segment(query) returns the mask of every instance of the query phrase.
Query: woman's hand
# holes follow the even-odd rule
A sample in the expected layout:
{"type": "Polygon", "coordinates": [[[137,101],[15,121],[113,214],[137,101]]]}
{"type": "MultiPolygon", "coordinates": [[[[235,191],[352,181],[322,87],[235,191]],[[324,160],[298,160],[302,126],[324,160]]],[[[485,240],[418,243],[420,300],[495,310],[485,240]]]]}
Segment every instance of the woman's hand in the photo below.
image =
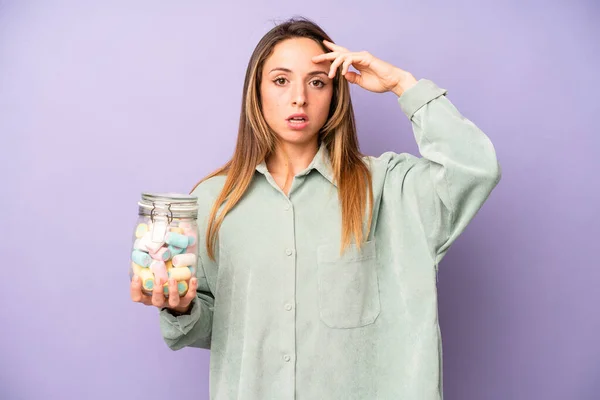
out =
{"type": "Polygon", "coordinates": [[[324,40],[323,42],[332,52],[313,57],[312,61],[318,63],[328,60],[332,62],[329,74],[329,78],[333,79],[339,66],[342,66],[341,74],[351,83],[356,84],[367,90],[378,93],[391,91],[400,96],[403,92],[417,83],[417,80],[408,72],[375,57],[366,51],[358,52],[350,52],[345,48],[324,40]],[[351,64],[359,73],[348,71],[351,64]]]}
{"type": "Polygon", "coordinates": [[[151,296],[142,292],[142,283],[138,276],[134,275],[130,285],[131,291],[131,299],[135,302],[139,302],[149,306],[154,306],[160,308],[166,307],[180,313],[185,313],[189,308],[191,303],[196,296],[197,280],[195,277],[191,278],[188,287],[187,293],[181,298],[178,292],[177,281],[173,279],[169,279],[169,295],[167,300],[163,293],[163,282],[159,280],[155,282],[151,296]]]}

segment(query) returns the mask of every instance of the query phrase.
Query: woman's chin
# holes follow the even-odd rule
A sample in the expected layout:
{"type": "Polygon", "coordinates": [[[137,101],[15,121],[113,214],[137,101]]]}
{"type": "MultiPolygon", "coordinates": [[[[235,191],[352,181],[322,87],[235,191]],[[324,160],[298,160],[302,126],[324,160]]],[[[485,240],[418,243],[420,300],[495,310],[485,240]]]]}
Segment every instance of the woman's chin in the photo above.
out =
{"type": "Polygon", "coordinates": [[[305,145],[312,142],[317,140],[317,136],[318,136],[316,132],[309,132],[298,130],[284,130],[286,131],[276,133],[277,135],[282,142],[293,145],[305,145]]]}

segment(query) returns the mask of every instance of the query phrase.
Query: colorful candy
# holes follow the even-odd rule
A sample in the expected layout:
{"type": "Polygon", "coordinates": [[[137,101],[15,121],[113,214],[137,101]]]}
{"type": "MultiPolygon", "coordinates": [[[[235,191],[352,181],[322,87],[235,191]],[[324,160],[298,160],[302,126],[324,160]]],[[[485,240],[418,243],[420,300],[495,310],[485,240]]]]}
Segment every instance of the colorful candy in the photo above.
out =
{"type": "Polygon", "coordinates": [[[135,240],[133,247],[135,250],[139,250],[144,252],[148,252],[148,250],[146,246],[144,245],[143,244],[140,238],[139,238],[135,240]]]}
{"type": "Polygon", "coordinates": [[[153,260],[153,261],[150,266],[150,269],[154,275],[155,279],[159,279],[164,282],[168,279],[168,276],[166,267],[164,261],[153,260]]]}
{"type": "Polygon", "coordinates": [[[161,247],[157,252],[151,252],[149,253],[151,257],[155,260],[164,261],[162,262],[169,260],[171,257],[171,250],[165,247],[161,247]]]}
{"type": "Polygon", "coordinates": [[[153,235],[152,231],[147,231],[142,237],[139,244],[144,246],[150,251],[156,252],[157,251],[164,245],[164,239],[159,241],[154,241],[152,237],[153,235]]]}
{"type": "Polygon", "coordinates": [[[133,262],[131,264],[134,274],[139,276],[142,282],[142,287],[148,291],[152,291],[154,284],[154,276],[152,272],[149,268],[145,268],[140,266],[133,262]]]}
{"type": "Polygon", "coordinates": [[[192,272],[190,268],[188,266],[187,268],[183,267],[181,268],[172,268],[168,270],[168,277],[176,279],[178,281],[185,280],[189,280],[192,276],[192,272]]]}
{"type": "Polygon", "coordinates": [[[149,230],[148,224],[142,223],[136,227],[135,235],[138,239],[144,236],[149,230]]]}
{"type": "Polygon", "coordinates": [[[189,279],[195,275],[196,265],[197,232],[196,225],[188,221],[174,221],[168,227],[161,221],[157,221],[153,224],[149,218],[136,226],[135,233],[135,238],[131,255],[131,268],[133,273],[141,278],[143,290],[148,294],[152,292],[157,281],[164,283],[163,288],[164,292],[168,297],[168,278],[177,280],[179,296],[183,296],[187,292],[189,279]]]}
{"type": "MultiPolygon", "coordinates": [[[[179,296],[183,296],[187,293],[188,287],[188,285],[186,281],[181,281],[177,282],[177,287],[179,295],[179,296]]],[[[165,296],[168,296],[169,292],[168,282],[163,285],[163,292],[165,296]]]]}
{"type": "Polygon", "coordinates": [[[189,242],[189,238],[185,235],[174,232],[169,232],[166,236],[165,240],[167,244],[177,247],[181,248],[185,248],[188,246],[189,242]]]}
{"type": "Polygon", "coordinates": [[[181,254],[173,257],[172,262],[174,267],[185,267],[192,266],[196,264],[196,255],[192,253],[184,253],[186,254],[181,254]]]}
{"type": "Polygon", "coordinates": [[[185,251],[185,248],[176,247],[176,246],[169,245],[168,248],[168,249],[170,252],[172,257],[173,257],[182,253],[185,251]]]}
{"type": "Polygon", "coordinates": [[[152,260],[151,256],[147,253],[139,250],[134,250],[132,253],[131,260],[137,264],[143,267],[149,267],[152,260]]]}

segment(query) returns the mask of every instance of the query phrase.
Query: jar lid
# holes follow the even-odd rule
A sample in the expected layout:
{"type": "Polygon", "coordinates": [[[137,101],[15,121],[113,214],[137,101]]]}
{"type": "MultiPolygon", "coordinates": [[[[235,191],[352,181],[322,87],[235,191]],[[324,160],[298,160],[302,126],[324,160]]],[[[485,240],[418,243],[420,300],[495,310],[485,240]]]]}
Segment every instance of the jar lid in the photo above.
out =
{"type": "Polygon", "coordinates": [[[150,215],[159,210],[167,210],[171,213],[173,217],[196,217],[198,208],[197,201],[197,197],[186,194],[176,193],[151,193],[143,192],[141,198],[142,199],[138,202],[140,214],[150,215]]]}

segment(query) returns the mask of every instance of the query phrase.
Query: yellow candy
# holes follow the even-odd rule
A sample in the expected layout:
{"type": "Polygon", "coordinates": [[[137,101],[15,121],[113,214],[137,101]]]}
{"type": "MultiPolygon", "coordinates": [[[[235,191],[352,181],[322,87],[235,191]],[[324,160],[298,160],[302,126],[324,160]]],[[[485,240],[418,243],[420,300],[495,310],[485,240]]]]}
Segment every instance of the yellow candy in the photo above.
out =
{"type": "Polygon", "coordinates": [[[187,292],[188,288],[188,285],[186,281],[181,281],[179,282],[178,283],[178,291],[180,296],[184,296],[187,292]]]}
{"type": "Polygon", "coordinates": [[[137,226],[135,233],[136,238],[142,238],[149,230],[148,224],[142,223],[137,226]]]}
{"type": "Polygon", "coordinates": [[[140,266],[139,265],[132,261],[131,264],[132,269],[135,275],[140,275],[140,271],[144,268],[140,266]]]}
{"type": "Polygon", "coordinates": [[[167,271],[169,278],[173,278],[177,280],[178,281],[187,280],[191,279],[192,276],[190,268],[184,267],[182,268],[173,268],[167,269],[167,271]]]}
{"type": "Polygon", "coordinates": [[[180,234],[184,234],[184,229],[179,227],[171,227],[170,230],[170,232],[178,233],[180,234]]]}
{"type": "MultiPolygon", "coordinates": [[[[184,280],[182,280],[177,282],[177,286],[178,292],[180,297],[184,296],[187,292],[188,288],[188,283],[184,280]]],[[[169,292],[168,285],[168,280],[163,286],[163,291],[166,296],[168,296],[169,292]]]]}
{"type": "Polygon", "coordinates": [[[132,269],[135,275],[139,276],[142,281],[142,286],[143,290],[151,292],[154,286],[154,275],[150,269],[142,267],[133,262],[131,262],[132,269]]]}

